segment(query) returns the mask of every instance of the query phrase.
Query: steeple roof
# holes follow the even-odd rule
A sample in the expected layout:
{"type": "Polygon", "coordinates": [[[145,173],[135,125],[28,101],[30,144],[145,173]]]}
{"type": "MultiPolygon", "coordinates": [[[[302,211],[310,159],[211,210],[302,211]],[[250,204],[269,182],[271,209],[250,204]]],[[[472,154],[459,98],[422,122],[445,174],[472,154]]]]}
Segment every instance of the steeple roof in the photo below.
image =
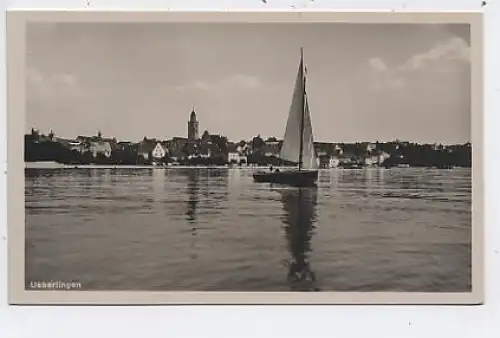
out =
{"type": "Polygon", "coordinates": [[[190,115],[190,121],[194,122],[195,120],[196,122],[196,113],[194,107],[193,108],[190,115]]]}

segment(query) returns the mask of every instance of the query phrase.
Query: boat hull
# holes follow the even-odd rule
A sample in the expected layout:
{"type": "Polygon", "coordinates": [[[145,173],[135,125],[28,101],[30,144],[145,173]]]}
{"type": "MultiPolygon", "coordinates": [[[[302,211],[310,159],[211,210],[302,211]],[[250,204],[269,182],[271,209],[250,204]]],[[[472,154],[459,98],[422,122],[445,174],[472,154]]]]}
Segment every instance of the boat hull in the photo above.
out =
{"type": "Polygon", "coordinates": [[[253,178],[255,182],[284,184],[298,186],[310,185],[314,185],[318,178],[318,170],[291,170],[287,171],[269,172],[260,171],[253,174],[253,178]]]}

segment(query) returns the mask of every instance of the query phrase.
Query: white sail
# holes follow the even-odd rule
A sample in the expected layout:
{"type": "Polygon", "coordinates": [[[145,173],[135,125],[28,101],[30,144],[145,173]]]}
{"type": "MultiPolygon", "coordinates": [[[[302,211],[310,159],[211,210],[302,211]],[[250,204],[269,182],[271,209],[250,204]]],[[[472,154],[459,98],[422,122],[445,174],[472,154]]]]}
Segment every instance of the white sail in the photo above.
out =
{"type": "Polygon", "coordinates": [[[305,93],[305,76],[303,58],[301,58],[296,79],[287,123],[283,142],[280,153],[280,159],[295,163],[299,162],[300,152],[301,144],[300,146],[301,133],[302,131],[302,169],[316,169],[318,165],[314,149],[312,125],[307,101],[305,93]]]}
{"type": "Polygon", "coordinates": [[[302,168],[307,169],[318,169],[318,160],[315,152],[312,125],[309,108],[307,96],[305,98],[304,124],[303,133],[303,141],[302,164],[302,168]]]}

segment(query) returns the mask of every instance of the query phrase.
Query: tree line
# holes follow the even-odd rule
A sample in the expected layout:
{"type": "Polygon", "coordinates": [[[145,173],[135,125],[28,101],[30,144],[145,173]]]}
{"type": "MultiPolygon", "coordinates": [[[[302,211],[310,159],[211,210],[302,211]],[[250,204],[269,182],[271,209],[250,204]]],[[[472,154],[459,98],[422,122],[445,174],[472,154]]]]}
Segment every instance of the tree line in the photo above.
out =
{"type": "MultiPolygon", "coordinates": [[[[350,157],[355,161],[361,161],[364,157],[383,152],[389,155],[382,165],[388,167],[404,164],[414,167],[430,167],[445,168],[457,166],[462,167],[471,167],[472,161],[472,148],[470,143],[449,146],[403,142],[397,140],[390,142],[373,142],[374,151],[367,151],[368,142],[346,143],[316,143],[316,149],[327,156],[350,157]],[[342,153],[337,152],[335,146],[342,149],[342,153]]],[[[66,164],[115,164],[134,165],[151,164],[151,156],[144,158],[138,151],[139,144],[132,144],[122,147],[113,147],[109,157],[98,153],[95,158],[90,151],[81,152],[77,150],[72,150],[60,142],[56,141],[53,133],[46,135],[39,135],[35,130],[25,136],[24,149],[25,162],[46,161],[53,161],[66,164]]],[[[201,138],[209,141],[216,146],[217,151],[210,157],[193,156],[189,159],[190,149],[186,146],[181,150],[182,155],[175,160],[182,165],[222,165],[227,164],[228,146],[229,142],[226,136],[210,135],[206,132],[201,138]]],[[[276,156],[266,154],[266,143],[281,141],[273,137],[264,140],[258,135],[248,142],[242,140],[237,145],[249,144],[246,153],[246,163],[260,165],[294,165],[290,163],[285,163],[276,156]]],[[[167,156],[159,161],[167,164],[174,161],[171,157],[167,156]]],[[[242,161],[234,164],[243,164],[242,161]]]]}

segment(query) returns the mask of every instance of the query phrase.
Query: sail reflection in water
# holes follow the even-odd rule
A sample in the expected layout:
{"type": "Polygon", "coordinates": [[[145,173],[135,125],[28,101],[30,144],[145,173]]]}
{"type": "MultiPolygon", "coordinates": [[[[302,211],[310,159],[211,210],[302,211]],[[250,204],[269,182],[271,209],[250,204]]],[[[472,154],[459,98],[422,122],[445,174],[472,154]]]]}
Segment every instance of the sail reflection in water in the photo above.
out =
{"type": "Polygon", "coordinates": [[[283,220],[288,246],[291,256],[291,261],[287,264],[289,269],[287,279],[290,285],[292,291],[320,291],[316,284],[317,283],[315,273],[312,271],[308,256],[311,251],[311,239],[315,228],[314,224],[316,220],[317,188],[315,185],[310,187],[294,187],[277,190],[282,196],[282,200],[284,212],[283,220]]]}

